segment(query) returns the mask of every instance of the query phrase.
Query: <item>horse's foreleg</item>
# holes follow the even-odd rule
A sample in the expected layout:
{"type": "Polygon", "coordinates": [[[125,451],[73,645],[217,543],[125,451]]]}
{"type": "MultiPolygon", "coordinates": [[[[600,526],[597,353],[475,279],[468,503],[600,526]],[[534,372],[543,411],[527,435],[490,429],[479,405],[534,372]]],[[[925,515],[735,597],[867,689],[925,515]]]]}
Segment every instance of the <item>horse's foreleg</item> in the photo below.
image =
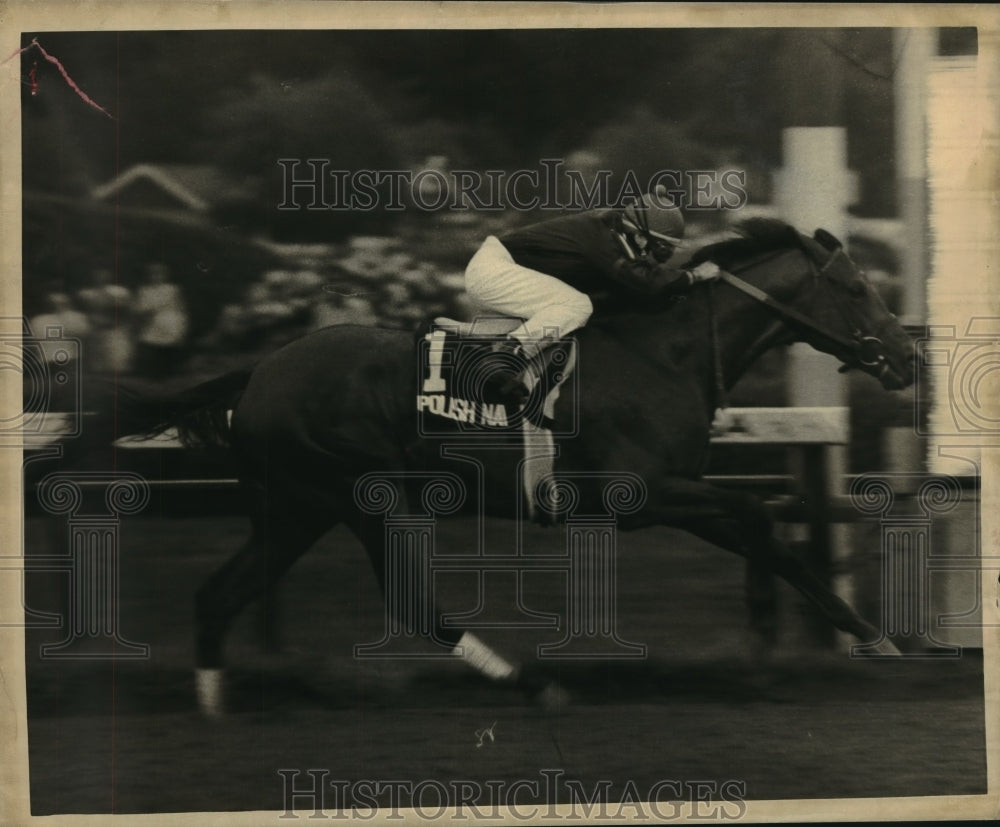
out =
{"type": "MultiPolygon", "coordinates": [[[[834,627],[855,637],[862,643],[870,643],[881,638],[879,631],[844,600],[838,596],[786,545],[774,536],[773,524],[762,503],[755,498],[744,495],[737,495],[730,499],[730,507],[737,503],[735,510],[737,517],[748,529],[750,552],[749,559],[752,566],[773,572],[795,588],[821,610],[834,627]]],[[[889,640],[884,640],[877,649],[883,654],[898,654],[898,650],[889,640]]]]}
{"type": "Polygon", "coordinates": [[[196,646],[195,659],[195,688],[199,709],[208,716],[215,717],[222,714],[224,707],[223,652],[225,635],[233,620],[246,603],[251,600],[263,579],[264,559],[266,552],[262,541],[256,531],[239,552],[230,559],[199,588],[195,597],[196,646]]]}
{"type": "Polygon", "coordinates": [[[765,555],[760,550],[766,547],[766,539],[770,534],[770,526],[755,519],[736,519],[725,509],[714,504],[689,511],[682,520],[672,523],[714,545],[745,557],[746,570],[744,583],[748,625],[753,636],[755,660],[764,660],[771,654],[777,642],[780,603],[773,572],[765,555]]]}
{"type": "MultiPolygon", "coordinates": [[[[783,544],[774,537],[772,523],[762,503],[750,496],[716,487],[705,483],[686,480],[668,480],[658,488],[645,511],[636,518],[683,529],[715,545],[744,557],[748,562],[748,596],[752,625],[766,645],[775,638],[774,615],[776,596],[767,582],[766,573],[771,571],[785,580],[816,605],[836,628],[853,635],[863,642],[870,642],[880,637],[877,630],[844,601],[838,597],[783,544]]],[[[891,653],[894,647],[887,643],[884,652],[891,653]]]]}
{"type": "Polygon", "coordinates": [[[783,544],[772,537],[768,551],[767,562],[771,569],[816,605],[837,629],[851,634],[863,643],[879,642],[874,651],[884,655],[896,655],[900,652],[895,645],[881,634],[877,628],[862,617],[848,604],[836,595],[783,544]]]}

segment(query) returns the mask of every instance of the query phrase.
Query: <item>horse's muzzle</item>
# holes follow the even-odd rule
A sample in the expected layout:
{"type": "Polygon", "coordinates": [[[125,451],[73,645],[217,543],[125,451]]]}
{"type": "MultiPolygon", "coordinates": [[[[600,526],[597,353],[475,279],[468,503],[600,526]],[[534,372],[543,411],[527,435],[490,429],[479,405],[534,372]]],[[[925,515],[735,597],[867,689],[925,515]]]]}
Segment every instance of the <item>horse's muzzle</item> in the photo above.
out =
{"type": "Polygon", "coordinates": [[[885,390],[900,390],[910,386],[915,380],[915,359],[911,357],[905,367],[898,369],[887,360],[882,362],[873,373],[879,381],[885,390]]]}

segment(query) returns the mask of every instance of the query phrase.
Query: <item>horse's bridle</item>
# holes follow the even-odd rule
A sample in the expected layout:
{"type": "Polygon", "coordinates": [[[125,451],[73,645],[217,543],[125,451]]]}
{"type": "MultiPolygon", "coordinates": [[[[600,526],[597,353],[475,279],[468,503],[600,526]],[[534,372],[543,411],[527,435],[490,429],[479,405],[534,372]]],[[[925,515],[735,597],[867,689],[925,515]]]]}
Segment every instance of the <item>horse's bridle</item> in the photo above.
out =
{"type": "MultiPolygon", "coordinates": [[[[764,291],[738,277],[735,272],[744,272],[787,252],[783,250],[768,253],[729,271],[720,271],[720,280],[728,284],[776,312],[779,316],[800,326],[807,328],[852,355],[862,367],[872,368],[882,365],[883,372],[887,364],[882,341],[876,337],[865,335],[855,326],[850,339],[825,327],[794,308],[774,298],[764,291]]],[[[716,316],[714,305],[714,283],[710,283],[709,297],[717,406],[723,408],[727,407],[716,316]]],[[[818,270],[808,251],[803,250],[813,276],[822,283],[828,269],[839,255],[845,255],[839,246],[818,270]]],[[[849,317],[836,297],[831,293],[831,297],[846,322],[849,317]]],[[[846,363],[840,370],[846,370],[851,366],[846,363]]]]}
{"type": "MultiPolygon", "coordinates": [[[[720,279],[773,310],[784,318],[810,330],[852,355],[862,367],[874,368],[886,362],[882,341],[877,337],[863,334],[856,326],[852,333],[852,338],[848,338],[825,327],[794,308],[774,298],[759,288],[741,279],[733,272],[721,271],[720,279]]],[[[838,256],[845,255],[841,248],[837,248],[818,271],[808,251],[804,251],[814,276],[821,280],[838,256]]],[[[734,268],[736,272],[743,272],[777,255],[773,255],[747,263],[739,268],[734,268]]],[[[831,298],[842,316],[848,322],[848,315],[835,295],[830,293],[831,298]]]]}

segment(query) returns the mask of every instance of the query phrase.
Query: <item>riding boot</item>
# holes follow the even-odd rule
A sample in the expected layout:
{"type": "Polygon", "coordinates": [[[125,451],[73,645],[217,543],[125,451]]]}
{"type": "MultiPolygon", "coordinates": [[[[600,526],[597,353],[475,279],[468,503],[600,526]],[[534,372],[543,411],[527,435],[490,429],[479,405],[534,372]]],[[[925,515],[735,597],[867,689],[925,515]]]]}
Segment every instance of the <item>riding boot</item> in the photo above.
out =
{"type": "Polygon", "coordinates": [[[520,407],[531,393],[521,377],[528,368],[528,362],[521,344],[516,338],[510,338],[495,347],[489,357],[480,364],[480,369],[485,376],[483,387],[485,400],[520,407]]]}

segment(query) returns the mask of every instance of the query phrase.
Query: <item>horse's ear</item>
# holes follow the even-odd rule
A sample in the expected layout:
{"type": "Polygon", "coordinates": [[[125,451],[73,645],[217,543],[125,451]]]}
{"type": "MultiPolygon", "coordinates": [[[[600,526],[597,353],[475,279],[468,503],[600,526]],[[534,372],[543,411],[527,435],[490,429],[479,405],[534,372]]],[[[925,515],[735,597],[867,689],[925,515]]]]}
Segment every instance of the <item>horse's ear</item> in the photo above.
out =
{"type": "Polygon", "coordinates": [[[842,243],[832,234],[824,229],[820,228],[814,232],[813,238],[825,248],[831,251],[835,251],[842,248],[842,243]]]}

